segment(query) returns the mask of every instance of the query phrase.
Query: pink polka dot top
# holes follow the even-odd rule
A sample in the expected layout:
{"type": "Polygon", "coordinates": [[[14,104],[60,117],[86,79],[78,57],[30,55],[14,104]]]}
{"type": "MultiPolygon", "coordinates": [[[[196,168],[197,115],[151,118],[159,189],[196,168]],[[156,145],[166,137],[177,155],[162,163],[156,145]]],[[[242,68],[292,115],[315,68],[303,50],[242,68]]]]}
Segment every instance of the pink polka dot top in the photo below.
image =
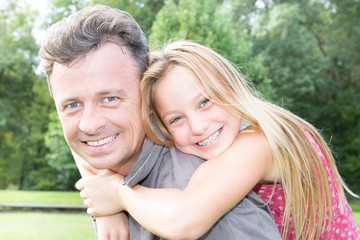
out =
{"type": "MultiPolygon", "coordinates": [[[[360,240],[360,233],[354,219],[352,211],[344,195],[343,198],[343,213],[341,210],[337,191],[336,190],[333,176],[328,166],[327,160],[319,146],[313,137],[307,132],[306,133],[312,142],[320,156],[325,167],[332,194],[333,213],[330,230],[321,235],[320,239],[333,240],[360,240]]],[[[283,227],[282,222],[284,214],[285,204],[283,189],[281,184],[273,185],[258,184],[254,187],[254,191],[267,203],[273,215],[280,232],[281,234],[283,227]],[[273,192],[274,187],[275,187],[275,191],[273,192]]],[[[295,239],[295,234],[291,231],[286,239],[295,239]]],[[[290,219],[290,225],[292,220],[290,219]]]]}

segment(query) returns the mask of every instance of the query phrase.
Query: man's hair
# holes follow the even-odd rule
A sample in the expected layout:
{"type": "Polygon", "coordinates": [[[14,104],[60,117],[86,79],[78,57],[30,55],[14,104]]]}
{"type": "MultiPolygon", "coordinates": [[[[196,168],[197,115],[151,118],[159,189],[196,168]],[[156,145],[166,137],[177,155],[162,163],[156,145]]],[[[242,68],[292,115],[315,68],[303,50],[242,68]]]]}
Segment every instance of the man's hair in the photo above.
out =
{"type": "Polygon", "coordinates": [[[47,35],[41,44],[39,55],[41,59],[41,66],[43,71],[47,77],[50,90],[50,77],[52,73],[54,63],[65,64],[70,64],[75,61],[79,60],[90,52],[99,48],[106,43],[110,42],[117,44],[125,50],[123,51],[129,51],[131,56],[133,57],[139,68],[140,77],[146,69],[145,58],[149,50],[147,44],[146,36],[136,21],[132,18],[130,14],[121,10],[102,5],[96,5],[94,6],[85,8],[57,22],[48,29],[47,35]]]}

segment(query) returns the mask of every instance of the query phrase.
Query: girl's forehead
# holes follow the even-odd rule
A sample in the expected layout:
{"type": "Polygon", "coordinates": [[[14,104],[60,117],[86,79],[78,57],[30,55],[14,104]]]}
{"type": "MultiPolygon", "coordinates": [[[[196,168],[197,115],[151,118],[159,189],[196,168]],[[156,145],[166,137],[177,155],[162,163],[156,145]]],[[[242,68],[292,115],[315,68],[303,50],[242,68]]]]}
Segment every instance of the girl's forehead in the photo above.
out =
{"type": "Polygon", "coordinates": [[[182,66],[173,66],[172,68],[167,71],[165,75],[161,78],[158,84],[158,88],[160,86],[173,86],[173,90],[180,91],[189,88],[188,90],[194,90],[194,89],[203,91],[204,88],[198,76],[192,69],[182,66]]]}

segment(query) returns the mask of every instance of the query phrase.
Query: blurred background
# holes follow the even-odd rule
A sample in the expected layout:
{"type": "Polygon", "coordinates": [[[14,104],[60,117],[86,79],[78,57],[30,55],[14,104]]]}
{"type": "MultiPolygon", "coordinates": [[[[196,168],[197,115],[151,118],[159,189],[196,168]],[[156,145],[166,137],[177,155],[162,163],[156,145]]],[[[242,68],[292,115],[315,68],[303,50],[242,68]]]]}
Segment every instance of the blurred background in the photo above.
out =
{"type": "Polygon", "coordinates": [[[53,102],[49,94],[45,77],[38,69],[39,61],[37,56],[41,39],[47,26],[83,7],[99,3],[122,9],[130,13],[138,22],[148,37],[150,50],[154,50],[169,38],[196,40],[214,49],[232,61],[269,100],[286,108],[305,119],[319,129],[333,151],[339,170],[345,181],[355,193],[360,194],[360,38],[360,0],[170,0],[28,0],[1,0],[0,5],[0,190],[61,191],[74,191],[74,183],[80,178],[68,148],[64,140],[53,102]]]}

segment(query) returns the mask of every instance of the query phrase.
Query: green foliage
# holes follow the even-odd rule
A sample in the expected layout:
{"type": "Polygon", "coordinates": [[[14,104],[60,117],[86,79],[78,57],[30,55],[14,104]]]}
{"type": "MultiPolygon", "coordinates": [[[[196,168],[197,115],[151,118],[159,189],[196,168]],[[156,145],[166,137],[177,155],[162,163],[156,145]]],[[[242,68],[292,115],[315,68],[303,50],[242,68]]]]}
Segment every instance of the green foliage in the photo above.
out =
{"type": "Polygon", "coordinates": [[[43,145],[43,135],[47,127],[47,120],[46,113],[48,109],[50,101],[43,93],[47,86],[35,75],[35,70],[38,63],[36,59],[38,48],[31,33],[37,13],[30,11],[28,6],[24,4],[18,4],[18,0],[7,1],[5,8],[0,10],[0,83],[0,109],[5,113],[0,115],[0,167],[1,171],[0,178],[0,187],[3,188],[12,184],[19,188],[31,188],[38,179],[30,179],[30,175],[37,170],[49,168],[44,158],[46,150],[43,145]]]}
{"type": "Polygon", "coordinates": [[[51,21],[49,22],[54,22],[64,17],[69,15],[73,12],[77,10],[81,9],[87,6],[91,6],[97,4],[101,4],[109,6],[120,9],[127,12],[131,14],[133,18],[137,21],[147,36],[149,36],[151,32],[151,27],[156,15],[161,7],[164,5],[164,0],[139,0],[135,1],[131,0],[85,0],[81,1],[75,0],[50,0],[51,14],[51,21]]]}
{"type": "Polygon", "coordinates": [[[59,170],[77,169],[72,158],[71,152],[63,136],[61,125],[59,121],[58,116],[56,111],[52,111],[50,115],[50,121],[48,127],[48,131],[45,137],[45,145],[49,148],[50,152],[46,156],[47,160],[51,166],[59,170]]]}
{"type": "Polygon", "coordinates": [[[319,49],[317,43],[312,34],[303,23],[308,20],[301,11],[301,7],[298,3],[292,4],[285,3],[275,6],[268,12],[261,15],[254,24],[252,31],[255,43],[254,52],[263,56],[265,65],[268,70],[268,75],[277,94],[272,101],[291,109],[294,112],[314,121],[319,118],[318,113],[313,111],[313,102],[322,102],[320,93],[326,84],[321,74],[326,70],[329,64],[326,58],[319,49]]]}
{"type": "Polygon", "coordinates": [[[360,150],[359,146],[360,142],[360,125],[359,121],[360,117],[360,104],[359,93],[357,92],[351,86],[344,90],[337,92],[335,98],[329,101],[329,108],[330,110],[328,116],[329,119],[340,119],[329,123],[332,134],[332,143],[335,155],[338,161],[338,165],[346,183],[350,186],[352,190],[359,194],[360,190],[359,182],[360,176],[360,163],[359,158],[360,154],[360,150]]]}
{"type": "Polygon", "coordinates": [[[164,5],[164,0],[139,0],[135,1],[131,0],[89,0],[93,4],[97,4],[95,3],[104,4],[113,7],[117,8],[130,13],[133,17],[139,24],[147,36],[149,36],[151,32],[151,27],[156,15],[161,7],[164,5]]]}
{"type": "Polygon", "coordinates": [[[257,79],[257,84],[259,84],[259,88],[264,94],[272,95],[272,89],[269,79],[266,77],[265,70],[262,63],[263,59],[261,56],[257,57],[250,57],[252,50],[252,43],[249,38],[249,34],[248,30],[244,25],[241,29],[237,23],[233,20],[235,17],[228,4],[218,0],[201,0],[197,1],[185,0],[173,1],[175,0],[169,0],[159,12],[152,27],[152,33],[149,37],[149,44],[151,51],[160,47],[163,43],[173,39],[190,39],[206,45],[212,48],[237,65],[244,75],[248,76],[252,79],[257,79]]]}
{"type": "Polygon", "coordinates": [[[255,55],[263,55],[264,63],[276,93],[272,100],[283,105],[321,129],[325,138],[331,142],[340,172],[353,191],[360,192],[359,158],[360,154],[358,145],[360,133],[359,110],[360,74],[359,70],[360,62],[358,53],[360,49],[356,39],[360,39],[360,30],[359,25],[354,23],[359,21],[360,11],[359,4],[355,6],[347,1],[330,1],[325,4],[317,1],[282,1],[282,3],[277,3],[268,10],[261,13],[255,22],[252,28],[255,55]]]}
{"type": "MultiPolygon", "coordinates": [[[[71,154],[71,151],[64,138],[60,122],[57,116],[57,112],[53,110],[50,114],[50,119],[48,127],[48,130],[45,135],[45,146],[49,149],[49,153],[46,154],[45,158],[48,162],[48,164],[57,172],[52,176],[56,176],[55,180],[57,184],[56,190],[66,190],[73,189],[74,184],[80,177],[78,170],[71,154]]],[[[48,189],[47,187],[42,189],[48,189]]]]}
{"type": "Polygon", "coordinates": [[[73,0],[49,0],[49,9],[50,9],[48,18],[50,18],[44,24],[44,28],[46,29],[53,23],[67,16],[68,16],[74,12],[83,8],[87,6],[88,5],[88,1],[87,0],[83,1],[73,0]]]}
{"type": "Polygon", "coordinates": [[[248,40],[248,35],[245,30],[238,32],[231,20],[231,13],[219,0],[201,0],[197,1],[181,0],[177,3],[172,0],[166,2],[166,3],[157,16],[152,28],[152,33],[149,38],[150,49],[156,48],[165,42],[170,39],[192,39],[208,45],[216,49],[220,49],[225,56],[230,57],[231,55],[231,60],[237,63],[245,63],[251,49],[251,44],[248,40]],[[236,46],[236,50],[231,48],[236,46]]]}

